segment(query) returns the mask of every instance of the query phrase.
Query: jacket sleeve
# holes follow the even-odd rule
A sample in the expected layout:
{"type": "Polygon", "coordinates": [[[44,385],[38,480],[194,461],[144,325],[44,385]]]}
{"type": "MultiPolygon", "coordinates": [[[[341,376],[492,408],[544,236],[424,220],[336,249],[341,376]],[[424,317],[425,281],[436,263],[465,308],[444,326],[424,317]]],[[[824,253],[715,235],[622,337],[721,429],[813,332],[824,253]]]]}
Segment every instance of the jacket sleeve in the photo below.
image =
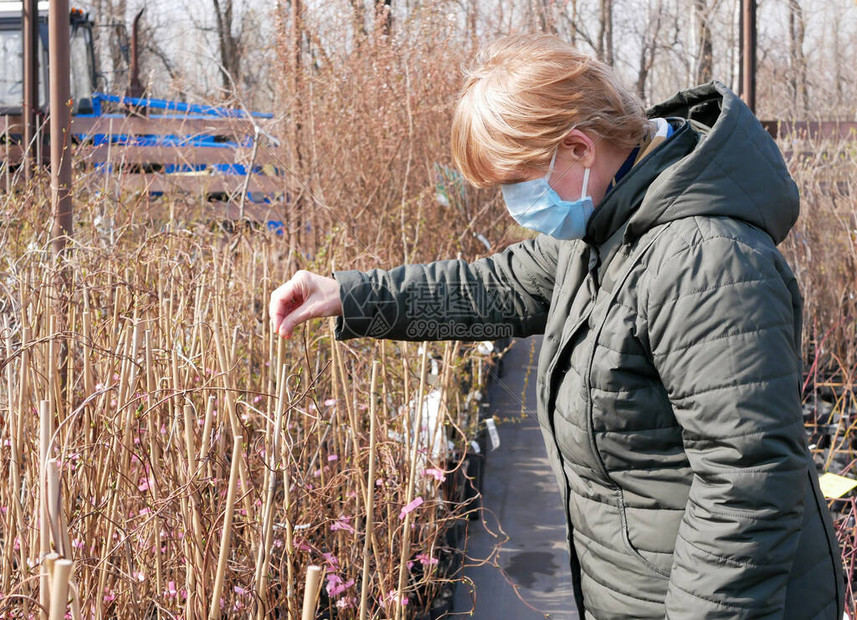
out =
{"type": "Polygon", "coordinates": [[[719,237],[692,242],[673,252],[651,281],[647,300],[650,344],[654,361],[682,430],[683,444],[694,475],[677,539],[666,601],[666,617],[675,619],[782,618],[787,584],[799,540],[809,466],[800,402],[800,353],[796,335],[800,330],[800,298],[792,275],[769,239],[748,244],[735,238],[719,237]]]}
{"type": "Polygon", "coordinates": [[[365,336],[398,340],[455,340],[478,341],[510,336],[525,336],[543,332],[555,281],[559,242],[547,236],[541,236],[513,245],[502,252],[469,264],[461,259],[402,266],[389,270],[374,269],[368,272],[338,271],[333,274],[339,285],[344,316],[337,319],[336,338],[341,340],[365,336]]]}

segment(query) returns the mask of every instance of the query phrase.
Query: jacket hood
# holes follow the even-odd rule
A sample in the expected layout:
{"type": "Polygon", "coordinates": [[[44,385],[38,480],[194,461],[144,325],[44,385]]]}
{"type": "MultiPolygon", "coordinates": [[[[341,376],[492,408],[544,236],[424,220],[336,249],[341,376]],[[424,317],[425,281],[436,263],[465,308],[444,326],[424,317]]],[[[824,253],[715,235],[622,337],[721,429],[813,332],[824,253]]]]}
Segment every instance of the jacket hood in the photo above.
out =
{"type": "Polygon", "coordinates": [[[626,239],[641,235],[654,226],[680,219],[697,216],[725,216],[740,219],[766,231],[777,244],[785,238],[799,215],[799,194],[776,144],[747,106],[722,83],[715,81],[680,93],[647,111],[650,118],[667,118],[676,130],[673,136],[632,169],[605,198],[592,215],[587,232],[588,241],[602,243],[628,220],[626,239]]]}

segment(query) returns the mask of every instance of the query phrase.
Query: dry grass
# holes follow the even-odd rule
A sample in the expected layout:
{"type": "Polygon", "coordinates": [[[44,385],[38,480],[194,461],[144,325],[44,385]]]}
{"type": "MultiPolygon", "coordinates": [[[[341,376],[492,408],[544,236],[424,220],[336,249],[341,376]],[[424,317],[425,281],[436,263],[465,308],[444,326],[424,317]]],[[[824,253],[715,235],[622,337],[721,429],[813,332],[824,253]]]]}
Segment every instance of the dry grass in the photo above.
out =
{"type": "MultiPolygon", "coordinates": [[[[201,223],[144,224],[133,205],[112,204],[113,225],[95,224],[100,200],[78,201],[75,242],[61,271],[52,265],[45,204],[32,195],[26,208],[10,195],[3,227],[2,388],[2,444],[0,616],[23,617],[37,609],[41,553],[54,550],[75,562],[72,578],[84,617],[201,616],[275,610],[297,617],[306,566],[316,564],[327,567],[321,604],[326,613],[351,616],[359,603],[365,561],[369,616],[396,614],[398,597],[409,600],[404,615],[415,615],[436,595],[455,556],[446,543],[446,533],[463,510],[455,495],[461,491],[463,448],[476,430],[475,406],[464,405],[472,358],[451,343],[425,347],[421,356],[414,345],[361,341],[352,346],[334,344],[329,323],[314,321],[288,342],[271,336],[265,301],[289,270],[283,239],[270,232],[245,230],[228,236],[201,223]],[[42,471],[49,458],[57,460],[60,503],[47,531],[39,529],[42,471]],[[441,425],[428,424],[424,407],[407,407],[435,388],[444,394],[441,425]],[[364,559],[365,514],[374,505],[374,534],[364,559]],[[371,493],[367,493],[368,451],[373,440],[377,466],[371,493]],[[47,443],[40,458],[39,407],[44,401],[47,443]],[[56,283],[63,271],[70,280],[67,298],[56,283]],[[375,389],[369,384],[373,361],[379,362],[375,389]],[[437,376],[426,363],[429,354],[440,362],[437,376]],[[414,442],[414,429],[423,426],[422,439],[414,442]],[[425,451],[436,440],[440,451],[425,451]]],[[[343,244],[341,236],[330,237],[330,248],[343,244]]]]}

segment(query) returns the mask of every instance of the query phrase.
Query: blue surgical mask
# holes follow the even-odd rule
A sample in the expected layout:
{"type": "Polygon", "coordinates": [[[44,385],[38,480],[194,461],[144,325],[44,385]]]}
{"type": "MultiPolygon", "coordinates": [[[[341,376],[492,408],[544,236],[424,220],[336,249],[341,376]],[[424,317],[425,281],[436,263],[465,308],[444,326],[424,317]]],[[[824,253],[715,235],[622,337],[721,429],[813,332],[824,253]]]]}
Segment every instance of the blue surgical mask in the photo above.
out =
{"type": "Polygon", "coordinates": [[[578,239],[584,237],[587,223],[594,210],[591,197],[587,195],[587,191],[590,169],[585,167],[580,200],[572,201],[564,201],[548,183],[553,171],[557,153],[555,150],[548,173],[545,177],[533,180],[501,185],[501,189],[508,211],[518,224],[526,228],[547,234],[558,239],[578,239]]]}

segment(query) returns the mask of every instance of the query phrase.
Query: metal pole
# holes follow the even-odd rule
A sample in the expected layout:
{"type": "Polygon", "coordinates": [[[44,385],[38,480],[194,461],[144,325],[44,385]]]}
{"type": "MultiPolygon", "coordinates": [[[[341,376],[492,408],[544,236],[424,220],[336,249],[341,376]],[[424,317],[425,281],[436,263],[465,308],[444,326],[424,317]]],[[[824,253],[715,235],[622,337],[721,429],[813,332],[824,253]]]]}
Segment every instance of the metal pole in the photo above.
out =
{"type": "Polygon", "coordinates": [[[39,22],[37,6],[37,0],[23,0],[22,5],[23,74],[23,92],[24,98],[22,108],[23,137],[24,157],[23,162],[25,179],[29,180],[32,172],[32,162],[35,150],[34,141],[37,131],[37,112],[40,106],[39,97],[39,22]]]}
{"type": "Polygon", "coordinates": [[[50,95],[51,167],[51,192],[54,217],[53,234],[53,253],[58,257],[64,253],[66,241],[72,234],[71,173],[70,144],[70,67],[69,63],[70,51],[70,25],[69,0],[51,0],[49,11],[49,47],[50,95]]]}
{"type": "Polygon", "coordinates": [[[756,103],[756,0],[742,0],[742,98],[751,110],[755,113],[756,103]]]}
{"type": "Polygon", "coordinates": [[[140,23],[145,7],[139,10],[133,22],[131,44],[130,77],[130,83],[126,93],[128,97],[139,98],[144,95],[144,89],[139,77],[139,52],[138,48],[140,23]]]}

